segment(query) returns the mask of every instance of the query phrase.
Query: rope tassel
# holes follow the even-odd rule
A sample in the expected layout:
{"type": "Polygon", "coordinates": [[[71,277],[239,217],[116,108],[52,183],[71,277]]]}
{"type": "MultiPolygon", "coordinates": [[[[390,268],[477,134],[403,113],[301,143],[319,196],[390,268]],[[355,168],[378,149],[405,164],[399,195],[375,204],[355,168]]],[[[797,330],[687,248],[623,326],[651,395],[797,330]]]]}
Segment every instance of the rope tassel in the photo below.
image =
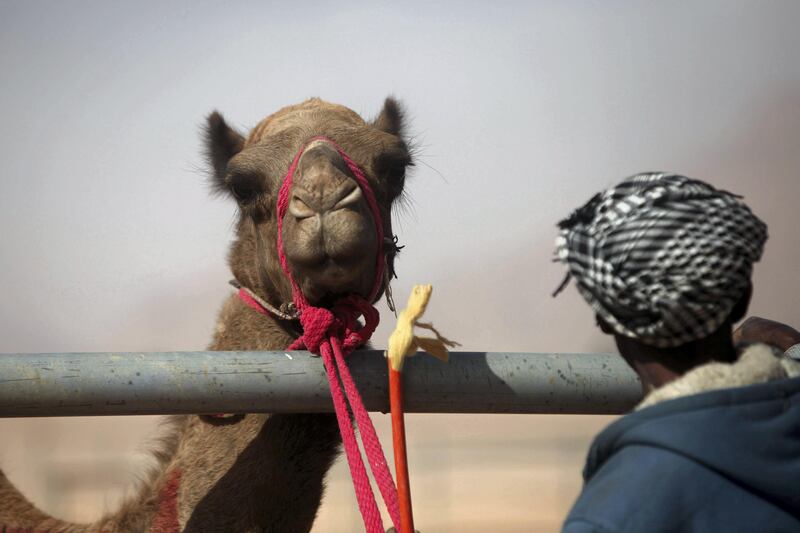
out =
{"type": "MultiPolygon", "coordinates": [[[[299,320],[304,332],[286,349],[297,350],[305,349],[322,356],[359,508],[367,533],[384,533],[382,519],[360,450],[350,411],[357,426],[369,466],[396,531],[414,533],[410,497],[403,416],[401,372],[404,358],[421,349],[444,361],[448,360],[448,348],[458,344],[442,336],[432,324],[419,322],[427,306],[432,290],[431,285],[418,285],[413,288],[407,307],[399,315],[396,328],[390,337],[387,357],[389,362],[390,396],[395,462],[398,479],[398,487],[394,482],[374,426],[364,405],[345,360],[347,355],[370,339],[379,322],[379,311],[372,305],[382,288],[388,289],[383,223],[375,196],[362,170],[336,143],[325,137],[313,137],[299,150],[289,168],[278,195],[277,206],[277,249],[281,265],[292,287],[292,303],[280,309],[270,305],[247,288],[237,286],[240,298],[250,307],[261,313],[289,320],[299,320]],[[371,212],[379,245],[376,259],[374,283],[368,299],[354,294],[339,298],[330,309],[311,305],[291,273],[283,243],[283,219],[288,208],[293,176],[305,147],[317,139],[331,144],[341,155],[364,194],[371,212]],[[435,337],[414,336],[414,326],[431,331],[435,337]],[[359,316],[364,318],[363,327],[359,322],[359,316]]],[[[400,248],[391,240],[395,252],[400,248]]]]}
{"type": "Polygon", "coordinates": [[[369,303],[375,300],[383,285],[386,265],[383,249],[384,231],[379,208],[373,192],[362,170],[336,143],[325,137],[313,137],[299,150],[289,168],[279,192],[277,203],[277,248],[281,265],[292,286],[293,301],[304,332],[288,349],[305,349],[322,356],[329,384],[358,503],[367,533],[384,533],[383,523],[357,442],[357,438],[348,410],[349,404],[356,422],[369,465],[395,528],[401,530],[401,522],[397,490],[373,425],[345,361],[347,355],[370,339],[379,321],[379,312],[369,303]],[[283,244],[283,219],[288,208],[293,176],[305,147],[317,139],[331,144],[343,158],[363,193],[371,212],[379,245],[375,267],[375,279],[368,299],[354,294],[341,298],[329,309],[311,306],[291,273],[283,244]],[[361,315],[364,319],[363,327],[358,320],[361,315]]]}

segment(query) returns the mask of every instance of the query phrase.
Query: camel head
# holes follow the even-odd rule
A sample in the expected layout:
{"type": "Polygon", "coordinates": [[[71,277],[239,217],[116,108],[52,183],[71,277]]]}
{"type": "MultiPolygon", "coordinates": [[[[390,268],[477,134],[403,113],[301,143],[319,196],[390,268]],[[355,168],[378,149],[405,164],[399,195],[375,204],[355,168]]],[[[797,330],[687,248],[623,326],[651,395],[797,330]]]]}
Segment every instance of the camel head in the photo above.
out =
{"type": "Polygon", "coordinates": [[[355,293],[367,298],[375,282],[379,244],[372,214],[363,193],[350,169],[334,145],[324,140],[308,141],[320,135],[333,141],[362,169],[375,195],[382,218],[387,269],[384,284],[393,273],[393,260],[396,249],[392,241],[391,206],[403,191],[406,168],[413,163],[403,132],[402,110],[393,99],[388,98],[376,119],[369,123],[350,109],[315,99],[282,109],[263,120],[245,137],[230,127],[217,111],[207,117],[207,154],[212,168],[214,189],[229,196],[237,201],[239,214],[236,237],[229,256],[231,268],[238,282],[254,291],[274,305],[292,301],[291,285],[280,265],[277,246],[277,196],[291,163],[302,148],[289,193],[289,203],[281,225],[284,248],[290,271],[311,305],[328,305],[340,296],[355,293]]]}

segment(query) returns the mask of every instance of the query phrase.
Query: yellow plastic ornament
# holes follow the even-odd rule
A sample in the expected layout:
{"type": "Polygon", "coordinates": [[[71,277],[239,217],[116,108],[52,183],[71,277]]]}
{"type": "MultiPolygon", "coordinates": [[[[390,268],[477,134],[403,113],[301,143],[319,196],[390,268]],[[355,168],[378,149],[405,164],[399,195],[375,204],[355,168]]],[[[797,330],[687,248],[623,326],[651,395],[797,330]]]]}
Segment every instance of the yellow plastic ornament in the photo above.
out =
{"type": "Polygon", "coordinates": [[[393,370],[401,372],[405,357],[413,355],[419,350],[426,352],[445,362],[449,359],[448,349],[460,345],[456,342],[452,341],[441,335],[431,323],[423,323],[419,321],[425,311],[432,292],[432,285],[415,285],[410,294],[407,307],[400,312],[397,321],[396,327],[389,338],[387,354],[393,370]],[[432,331],[435,337],[426,337],[414,335],[414,326],[432,331]]]}

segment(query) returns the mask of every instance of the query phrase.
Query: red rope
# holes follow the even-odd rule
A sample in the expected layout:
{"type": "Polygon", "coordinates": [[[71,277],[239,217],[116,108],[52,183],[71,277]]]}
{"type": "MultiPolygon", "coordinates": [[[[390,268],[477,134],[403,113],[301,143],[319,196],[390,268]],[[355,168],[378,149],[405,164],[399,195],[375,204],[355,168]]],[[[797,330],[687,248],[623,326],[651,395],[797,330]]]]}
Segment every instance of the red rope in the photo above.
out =
{"type": "MultiPolygon", "coordinates": [[[[381,289],[385,265],[383,250],[384,233],[379,207],[368,181],[359,167],[334,141],[322,136],[311,139],[299,150],[289,168],[279,193],[277,203],[277,236],[278,252],[282,267],[291,283],[294,303],[299,313],[303,334],[289,346],[288,350],[303,349],[322,355],[359,507],[368,533],[384,533],[383,523],[358,445],[348,409],[348,401],[358,428],[370,468],[396,530],[400,532],[400,514],[397,491],[376,432],[344,358],[355,349],[368,341],[379,323],[379,313],[371,304],[381,289]],[[283,219],[287,210],[293,177],[301,156],[308,144],[317,140],[322,140],[334,146],[352,172],[366,199],[373,216],[379,247],[376,260],[375,281],[368,300],[354,294],[342,298],[329,309],[311,306],[291,273],[284,250],[282,233],[283,219]],[[360,315],[365,319],[363,328],[358,321],[360,315]]],[[[240,295],[247,305],[265,314],[270,313],[254,300],[243,296],[240,290],[240,295]]]]}

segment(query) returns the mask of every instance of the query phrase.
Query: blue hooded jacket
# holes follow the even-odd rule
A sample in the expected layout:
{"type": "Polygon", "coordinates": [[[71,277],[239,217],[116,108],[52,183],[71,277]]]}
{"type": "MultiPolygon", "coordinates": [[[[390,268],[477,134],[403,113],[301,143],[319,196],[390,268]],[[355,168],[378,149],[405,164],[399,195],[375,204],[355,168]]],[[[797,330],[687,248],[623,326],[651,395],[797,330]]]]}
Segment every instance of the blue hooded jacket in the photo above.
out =
{"type": "Polygon", "coordinates": [[[564,524],[563,533],[636,532],[800,532],[800,378],[774,380],[754,385],[710,391],[665,401],[632,413],[614,422],[598,435],[589,452],[584,473],[585,486],[564,524]]]}

